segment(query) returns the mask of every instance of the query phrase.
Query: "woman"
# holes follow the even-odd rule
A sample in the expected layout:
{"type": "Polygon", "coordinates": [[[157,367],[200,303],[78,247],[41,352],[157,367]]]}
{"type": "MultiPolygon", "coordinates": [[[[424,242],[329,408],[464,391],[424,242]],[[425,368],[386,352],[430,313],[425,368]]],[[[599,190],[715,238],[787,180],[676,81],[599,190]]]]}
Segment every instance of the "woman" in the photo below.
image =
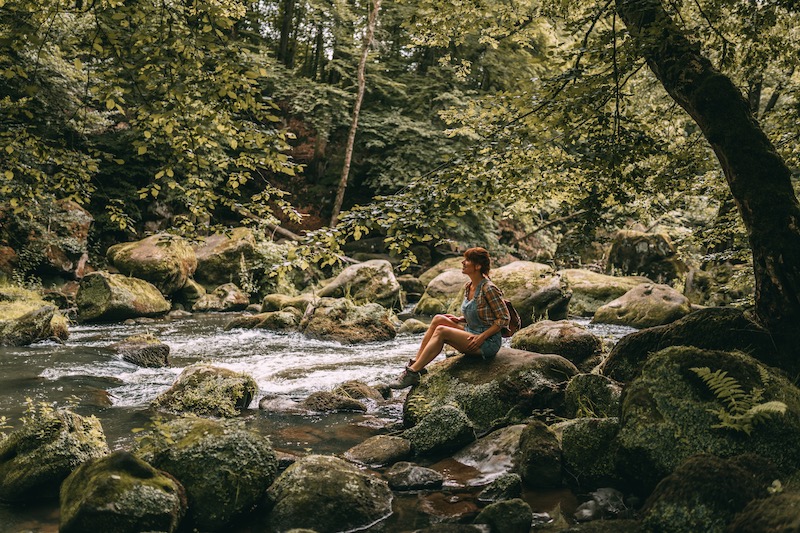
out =
{"type": "Polygon", "coordinates": [[[441,352],[446,343],[469,356],[480,356],[485,360],[493,358],[499,350],[502,340],[501,330],[509,324],[510,316],[502,297],[502,292],[489,278],[491,260],[488,252],[484,248],[476,247],[465,250],[462,265],[462,273],[470,278],[465,287],[465,297],[461,307],[463,316],[459,317],[449,314],[435,315],[423,339],[416,355],[396,381],[388,386],[397,389],[417,384],[420,378],[420,371],[441,352]]]}

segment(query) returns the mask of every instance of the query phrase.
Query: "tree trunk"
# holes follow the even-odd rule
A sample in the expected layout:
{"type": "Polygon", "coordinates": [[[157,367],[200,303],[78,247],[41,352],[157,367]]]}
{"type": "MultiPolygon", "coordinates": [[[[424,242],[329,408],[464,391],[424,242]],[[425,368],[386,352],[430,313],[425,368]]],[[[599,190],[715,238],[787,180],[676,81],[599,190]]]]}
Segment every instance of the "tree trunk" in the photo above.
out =
{"type": "Polygon", "coordinates": [[[665,11],[660,0],[616,0],[616,9],[650,67],[672,98],[687,111],[700,127],[718,158],[746,228],[752,249],[756,291],[755,295],[757,319],[772,332],[783,355],[782,366],[794,373],[800,372],[800,207],[791,185],[789,168],[766,136],[753,116],[748,102],[728,77],[717,71],[701,53],[698,46],[690,42],[665,11]]]}
{"type": "Polygon", "coordinates": [[[295,0],[283,0],[281,7],[282,16],[280,34],[279,45],[277,53],[277,58],[282,64],[288,68],[294,68],[294,43],[292,42],[291,35],[293,30],[294,24],[295,0]]]}
{"type": "Polygon", "coordinates": [[[365,89],[365,71],[369,50],[373,39],[376,22],[380,8],[381,0],[374,0],[373,7],[370,13],[362,49],[362,53],[358,68],[357,78],[359,83],[354,107],[352,120],[347,142],[343,167],[332,214],[330,226],[336,226],[341,208],[348,179],[359,115],[365,89]]]}

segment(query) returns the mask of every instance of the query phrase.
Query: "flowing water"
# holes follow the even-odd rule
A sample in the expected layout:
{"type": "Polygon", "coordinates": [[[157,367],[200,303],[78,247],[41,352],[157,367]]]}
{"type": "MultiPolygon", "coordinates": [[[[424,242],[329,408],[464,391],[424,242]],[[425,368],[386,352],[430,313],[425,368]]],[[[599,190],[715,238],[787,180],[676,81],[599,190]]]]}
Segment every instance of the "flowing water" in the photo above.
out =
{"type": "MultiPolygon", "coordinates": [[[[167,389],[186,366],[201,361],[252,375],[260,389],[249,409],[242,416],[248,425],[269,436],[276,450],[302,454],[310,453],[339,454],[401,419],[403,395],[396,392],[394,401],[369,406],[369,412],[327,415],[268,414],[257,409],[257,400],[266,394],[277,394],[289,400],[301,400],[314,391],[328,390],[350,379],[372,384],[392,380],[417,350],[421,335],[399,335],[391,341],[351,346],[310,339],[296,333],[278,333],[265,330],[223,330],[232,314],[200,314],[177,320],[166,319],[144,324],[83,325],[73,326],[66,344],[42,343],[27,347],[0,347],[0,417],[6,416],[7,432],[18,426],[28,404],[43,402],[60,406],[70,405],[80,415],[95,415],[100,419],[111,449],[130,448],[135,436],[134,429],[146,427],[154,414],[147,408],[150,401],[167,389]],[[171,367],[156,369],[141,368],[121,360],[108,346],[133,334],[151,333],[170,346],[171,367]]],[[[0,532],[58,531],[57,502],[23,507],[0,505],[0,532]]],[[[458,494],[478,473],[447,463],[438,467],[446,475],[448,491],[424,501],[429,515],[439,507],[451,508],[469,500],[469,494],[458,494]]],[[[380,530],[399,531],[417,527],[417,494],[395,498],[395,514],[380,530]]],[[[574,508],[574,496],[565,491],[526,495],[536,511],[546,511],[558,504],[574,508]]],[[[588,325],[593,332],[612,342],[632,329],[588,325]]]]}

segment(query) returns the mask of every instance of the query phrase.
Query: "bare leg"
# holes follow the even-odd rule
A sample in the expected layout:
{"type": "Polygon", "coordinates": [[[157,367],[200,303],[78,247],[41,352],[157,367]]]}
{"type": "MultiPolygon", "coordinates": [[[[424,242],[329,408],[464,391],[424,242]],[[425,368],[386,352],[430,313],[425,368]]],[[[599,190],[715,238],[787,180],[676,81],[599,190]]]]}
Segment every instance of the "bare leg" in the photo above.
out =
{"type": "Polygon", "coordinates": [[[440,314],[434,316],[422,340],[417,353],[413,359],[418,360],[420,355],[424,350],[429,342],[434,332],[438,326],[446,326],[463,330],[463,325],[452,320],[446,316],[440,314]]]}
{"type": "Polygon", "coordinates": [[[412,371],[417,372],[423,368],[437,356],[441,351],[446,343],[462,352],[468,353],[468,345],[474,335],[459,328],[448,326],[444,324],[440,324],[434,328],[428,328],[431,335],[421,348],[414,363],[407,367],[412,371]]]}

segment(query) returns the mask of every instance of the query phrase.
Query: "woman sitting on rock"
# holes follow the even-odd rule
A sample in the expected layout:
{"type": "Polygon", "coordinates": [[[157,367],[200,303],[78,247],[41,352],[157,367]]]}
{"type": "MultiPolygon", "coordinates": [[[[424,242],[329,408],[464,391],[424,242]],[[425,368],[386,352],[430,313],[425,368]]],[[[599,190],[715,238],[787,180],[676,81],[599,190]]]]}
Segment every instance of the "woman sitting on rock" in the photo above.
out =
{"type": "Polygon", "coordinates": [[[499,350],[502,340],[501,330],[510,323],[510,316],[502,297],[502,292],[489,278],[491,260],[488,252],[484,248],[476,247],[465,250],[462,265],[462,273],[470,278],[465,287],[465,297],[460,309],[464,316],[458,317],[450,314],[436,315],[426,332],[416,355],[395,382],[389,384],[389,387],[398,389],[417,384],[420,378],[420,371],[441,352],[445,344],[449,345],[468,356],[479,356],[486,360],[493,358],[499,350]]]}

